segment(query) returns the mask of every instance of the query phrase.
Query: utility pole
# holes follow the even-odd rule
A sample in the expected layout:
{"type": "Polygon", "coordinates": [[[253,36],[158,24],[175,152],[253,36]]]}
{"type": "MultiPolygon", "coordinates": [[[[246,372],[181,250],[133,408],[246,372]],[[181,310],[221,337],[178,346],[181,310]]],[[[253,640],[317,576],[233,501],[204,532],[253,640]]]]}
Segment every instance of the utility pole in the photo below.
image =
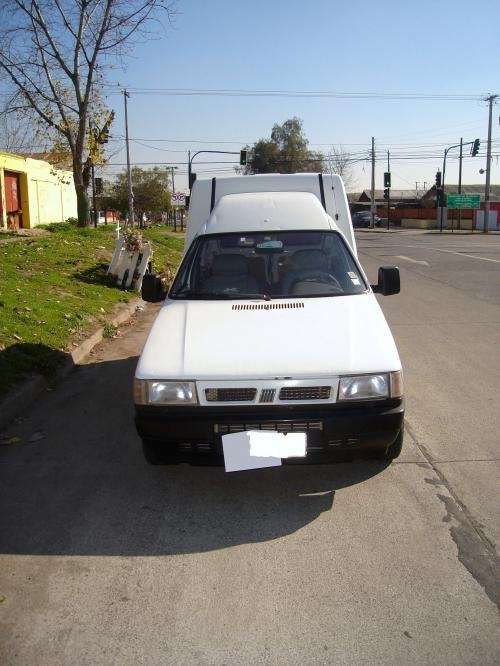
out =
{"type": "MultiPolygon", "coordinates": [[[[92,198],[92,207],[93,215],[92,215],[94,227],[97,228],[98,217],[96,207],[96,195],[95,176],[95,172],[94,163],[91,157],[91,176],[92,198]]],[[[92,125],[89,121],[89,134],[92,135],[92,125]]],[[[91,145],[93,145],[93,141],[91,141],[91,145]]]]}
{"type": "Polygon", "coordinates": [[[176,209],[174,205],[174,202],[173,197],[175,193],[175,186],[174,171],[175,167],[171,166],[172,191],[172,212],[174,219],[174,231],[176,231],[177,210],[176,209]]]}
{"type": "Polygon", "coordinates": [[[371,155],[371,162],[372,166],[371,177],[371,221],[370,225],[373,229],[375,225],[376,206],[375,199],[375,139],[376,138],[372,137],[371,142],[372,142],[371,155]]]}
{"type": "Polygon", "coordinates": [[[96,229],[98,222],[98,212],[96,206],[96,194],[95,175],[95,171],[94,164],[95,163],[91,162],[91,171],[92,191],[92,195],[93,217],[94,226],[96,229]]]}
{"type": "Polygon", "coordinates": [[[492,123],[492,112],[494,100],[499,96],[497,95],[491,95],[486,99],[489,103],[488,132],[487,144],[486,171],[485,196],[484,217],[484,224],[483,233],[487,233],[489,224],[490,200],[490,182],[491,160],[491,145],[492,123]]]}
{"type": "Polygon", "coordinates": [[[134,200],[132,186],[132,179],[130,161],[129,135],[128,128],[128,116],[127,99],[129,96],[128,90],[124,90],[125,127],[126,147],[127,174],[128,192],[129,223],[133,226],[135,222],[134,209],[134,200]]]}
{"type": "MultiPolygon", "coordinates": [[[[388,189],[387,208],[387,229],[389,232],[390,224],[390,185],[388,189]]],[[[390,175],[390,152],[391,151],[387,150],[387,171],[390,175]]]]}
{"type": "MultiPolygon", "coordinates": [[[[462,171],[463,149],[463,138],[461,138],[460,141],[459,165],[458,193],[458,194],[462,194],[462,171]]],[[[461,213],[462,209],[459,207],[458,214],[458,218],[457,227],[459,231],[461,228],[461,213]]]]}

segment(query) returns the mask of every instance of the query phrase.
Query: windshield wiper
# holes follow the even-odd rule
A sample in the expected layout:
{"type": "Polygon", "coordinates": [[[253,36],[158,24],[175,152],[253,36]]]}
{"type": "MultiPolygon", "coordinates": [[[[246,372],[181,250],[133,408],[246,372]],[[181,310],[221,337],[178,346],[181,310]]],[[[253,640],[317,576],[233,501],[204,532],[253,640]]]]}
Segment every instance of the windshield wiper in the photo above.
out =
{"type": "Polygon", "coordinates": [[[187,290],[178,292],[172,295],[175,298],[185,298],[208,299],[230,299],[232,296],[226,292],[200,292],[193,290],[187,290]]]}
{"type": "Polygon", "coordinates": [[[234,297],[236,299],[260,299],[268,301],[271,300],[271,296],[269,294],[263,293],[245,293],[241,294],[235,294],[234,297]]]}
{"type": "Polygon", "coordinates": [[[193,290],[187,290],[185,291],[181,291],[171,295],[174,298],[190,298],[211,300],[226,299],[234,300],[243,299],[256,299],[271,300],[271,298],[268,294],[262,293],[212,292],[200,292],[193,290]]]}

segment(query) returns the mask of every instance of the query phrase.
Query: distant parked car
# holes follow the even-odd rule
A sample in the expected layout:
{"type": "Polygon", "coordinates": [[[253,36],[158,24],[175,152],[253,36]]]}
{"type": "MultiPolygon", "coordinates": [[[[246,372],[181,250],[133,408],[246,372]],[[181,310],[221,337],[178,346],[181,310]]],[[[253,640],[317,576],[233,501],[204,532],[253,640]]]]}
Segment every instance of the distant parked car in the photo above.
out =
{"type": "MultiPolygon", "coordinates": [[[[362,212],[357,212],[352,215],[352,222],[354,228],[369,228],[371,224],[371,213],[368,211],[360,211],[362,212]]],[[[381,219],[375,215],[374,222],[377,227],[381,226],[381,219]]]]}

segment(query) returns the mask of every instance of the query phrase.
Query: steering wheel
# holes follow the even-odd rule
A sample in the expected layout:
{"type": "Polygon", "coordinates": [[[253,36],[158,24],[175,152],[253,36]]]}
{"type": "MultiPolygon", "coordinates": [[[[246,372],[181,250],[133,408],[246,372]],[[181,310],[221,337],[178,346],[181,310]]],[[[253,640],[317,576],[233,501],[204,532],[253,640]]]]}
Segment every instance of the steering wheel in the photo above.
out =
{"type": "Polygon", "coordinates": [[[305,281],[312,281],[330,285],[336,288],[339,293],[343,293],[343,289],[336,277],[327,271],[315,270],[310,270],[306,271],[292,271],[286,275],[283,281],[283,291],[289,296],[293,290],[294,285],[298,282],[305,281]]]}

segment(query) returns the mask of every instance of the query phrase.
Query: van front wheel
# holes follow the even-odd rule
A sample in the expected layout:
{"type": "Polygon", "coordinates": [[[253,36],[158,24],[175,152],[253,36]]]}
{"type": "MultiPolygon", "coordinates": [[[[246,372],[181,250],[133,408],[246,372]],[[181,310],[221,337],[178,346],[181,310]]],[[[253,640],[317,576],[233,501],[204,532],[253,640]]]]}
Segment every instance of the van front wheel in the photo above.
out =
{"type": "Polygon", "coordinates": [[[389,462],[397,458],[401,454],[403,442],[403,438],[404,428],[401,428],[394,442],[383,452],[378,456],[380,460],[381,459],[389,462]]]}
{"type": "Polygon", "coordinates": [[[164,447],[155,442],[143,439],[142,442],[143,453],[147,462],[152,465],[164,465],[175,464],[179,461],[171,454],[169,455],[164,449],[164,447]]]}

